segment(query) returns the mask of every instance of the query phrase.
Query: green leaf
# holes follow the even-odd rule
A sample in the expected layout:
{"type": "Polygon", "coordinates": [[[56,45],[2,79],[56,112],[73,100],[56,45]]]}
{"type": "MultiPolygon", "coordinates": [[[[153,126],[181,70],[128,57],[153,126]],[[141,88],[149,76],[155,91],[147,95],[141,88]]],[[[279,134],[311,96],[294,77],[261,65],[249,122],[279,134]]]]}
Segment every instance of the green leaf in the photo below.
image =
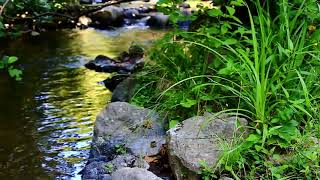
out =
{"type": "Polygon", "coordinates": [[[230,5],[239,6],[243,6],[243,2],[244,4],[243,0],[234,0],[236,1],[232,1],[231,0],[230,5]]]}
{"type": "Polygon", "coordinates": [[[19,80],[21,80],[22,71],[17,69],[11,68],[8,69],[9,75],[12,77],[16,77],[14,78],[18,81],[19,80]]]}
{"type": "Polygon", "coordinates": [[[212,17],[216,17],[224,15],[223,14],[223,12],[219,9],[212,9],[208,11],[208,15],[212,17]]]}
{"type": "Polygon", "coordinates": [[[239,41],[233,38],[230,38],[224,41],[225,46],[226,45],[231,45],[239,43],[237,42],[239,41]]]}
{"type": "Polygon", "coordinates": [[[18,59],[18,58],[14,56],[10,56],[8,59],[8,64],[11,64],[17,61],[18,59]]]}
{"type": "Polygon", "coordinates": [[[224,24],[221,26],[221,34],[223,35],[227,33],[229,28],[231,28],[230,24],[226,23],[222,23],[224,24]]]}
{"type": "Polygon", "coordinates": [[[169,123],[169,129],[170,129],[176,126],[179,122],[180,121],[174,120],[170,120],[169,123]]]}
{"type": "Polygon", "coordinates": [[[246,141],[254,142],[258,142],[261,138],[262,137],[256,134],[250,134],[248,138],[247,137],[246,141]]]}
{"type": "Polygon", "coordinates": [[[219,70],[218,73],[220,75],[230,75],[234,73],[236,69],[235,66],[236,65],[232,62],[234,61],[228,60],[227,64],[226,62],[226,67],[219,70]]]}
{"type": "Polygon", "coordinates": [[[198,103],[197,102],[196,100],[186,99],[187,100],[182,100],[184,101],[180,102],[180,105],[186,108],[189,108],[198,103]]]}
{"type": "Polygon", "coordinates": [[[211,28],[207,28],[206,32],[210,33],[211,34],[219,34],[220,33],[220,29],[219,29],[215,27],[209,27],[211,28]]]}
{"type": "Polygon", "coordinates": [[[229,15],[233,16],[235,13],[235,9],[229,6],[226,6],[227,10],[229,14],[229,15]]]}
{"type": "Polygon", "coordinates": [[[1,21],[0,22],[0,30],[4,30],[5,28],[5,27],[1,21]]]}

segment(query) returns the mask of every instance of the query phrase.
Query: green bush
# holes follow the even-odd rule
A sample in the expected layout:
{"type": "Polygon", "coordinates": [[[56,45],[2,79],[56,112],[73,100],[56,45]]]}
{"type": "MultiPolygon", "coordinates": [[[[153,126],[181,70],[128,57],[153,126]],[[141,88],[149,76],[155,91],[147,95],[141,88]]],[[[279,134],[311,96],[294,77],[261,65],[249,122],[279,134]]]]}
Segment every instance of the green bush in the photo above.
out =
{"type": "Polygon", "coordinates": [[[18,58],[14,56],[4,56],[2,60],[0,60],[0,71],[3,70],[7,70],[10,76],[10,77],[14,78],[18,81],[22,79],[22,77],[21,79],[22,71],[16,68],[15,68],[13,64],[17,61],[18,61],[18,58]]]}
{"type": "MultiPolygon", "coordinates": [[[[156,44],[149,57],[151,62],[138,77],[141,77],[141,85],[132,101],[137,104],[154,108],[167,114],[170,121],[183,120],[188,117],[200,114],[205,111],[236,114],[243,116],[250,120],[250,135],[232,146],[227,147],[217,166],[212,168],[212,172],[218,174],[228,173],[238,179],[252,179],[259,178],[270,179],[291,178],[316,179],[320,178],[319,113],[320,56],[319,45],[320,32],[317,28],[319,9],[315,8],[319,6],[315,0],[293,1],[282,0],[278,2],[273,1],[255,2],[253,8],[240,0],[224,4],[226,11],[222,9],[204,9],[201,17],[207,17],[194,32],[188,32],[176,30],[168,34],[156,44]],[[249,17],[247,25],[239,20],[236,15],[237,5],[246,7],[249,17]]],[[[209,173],[207,167],[205,175],[209,173]]]]}

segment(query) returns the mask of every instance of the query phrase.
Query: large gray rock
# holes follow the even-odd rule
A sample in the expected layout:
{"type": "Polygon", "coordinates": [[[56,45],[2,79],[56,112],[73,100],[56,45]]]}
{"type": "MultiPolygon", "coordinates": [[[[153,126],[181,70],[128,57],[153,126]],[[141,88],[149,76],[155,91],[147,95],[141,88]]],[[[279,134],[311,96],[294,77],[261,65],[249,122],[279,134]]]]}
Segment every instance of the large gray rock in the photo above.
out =
{"type": "Polygon", "coordinates": [[[124,22],[124,18],[123,9],[119,7],[115,6],[108,6],[96,12],[91,15],[91,18],[93,22],[93,25],[99,28],[107,28],[111,26],[113,26],[117,27],[122,26],[124,22]]]}
{"type": "Polygon", "coordinates": [[[162,180],[162,179],[158,177],[154,174],[152,172],[145,170],[147,169],[137,168],[123,168],[117,171],[112,174],[112,180],[162,180]]]}
{"type": "Polygon", "coordinates": [[[134,8],[130,9],[125,9],[124,12],[124,16],[125,18],[134,19],[138,18],[140,13],[137,9],[132,9],[134,8]]]}
{"type": "Polygon", "coordinates": [[[93,142],[93,146],[98,148],[96,152],[104,156],[111,156],[114,152],[116,145],[122,145],[129,153],[139,157],[154,155],[158,154],[162,146],[165,142],[165,132],[163,119],[158,114],[151,110],[139,107],[123,102],[115,102],[109,104],[107,108],[103,109],[97,117],[95,124],[93,142]]]}
{"type": "Polygon", "coordinates": [[[139,107],[123,102],[115,102],[109,104],[106,108],[101,111],[96,120],[94,130],[94,135],[90,155],[87,164],[81,173],[84,180],[98,180],[102,179],[106,180],[111,178],[110,174],[119,169],[126,167],[136,167],[148,169],[151,166],[144,160],[144,156],[151,156],[159,154],[163,144],[165,144],[165,132],[163,119],[158,114],[151,110],[139,107]]]}
{"type": "MultiPolygon", "coordinates": [[[[188,180],[194,180],[199,179],[197,174],[201,169],[199,162],[204,160],[209,166],[214,166],[217,162],[222,152],[220,145],[221,139],[228,141],[232,140],[232,138],[239,136],[242,132],[236,128],[237,121],[236,117],[219,116],[220,118],[215,117],[208,113],[203,116],[192,117],[186,120],[181,124],[171,129],[167,133],[167,137],[169,160],[172,170],[177,179],[178,180],[186,179],[186,175],[188,180]]],[[[238,120],[242,126],[246,126],[247,122],[244,118],[238,118],[238,120]]]]}

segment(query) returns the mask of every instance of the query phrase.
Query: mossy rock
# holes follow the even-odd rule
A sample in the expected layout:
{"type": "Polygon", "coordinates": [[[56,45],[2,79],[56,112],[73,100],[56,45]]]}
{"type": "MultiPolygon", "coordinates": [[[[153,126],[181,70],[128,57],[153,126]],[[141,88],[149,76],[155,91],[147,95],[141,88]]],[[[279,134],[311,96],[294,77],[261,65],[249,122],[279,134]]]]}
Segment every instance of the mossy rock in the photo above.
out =
{"type": "Polygon", "coordinates": [[[129,49],[128,52],[129,50],[129,55],[132,57],[143,57],[144,53],[144,51],[143,47],[140,47],[142,46],[136,44],[132,44],[129,49]]]}

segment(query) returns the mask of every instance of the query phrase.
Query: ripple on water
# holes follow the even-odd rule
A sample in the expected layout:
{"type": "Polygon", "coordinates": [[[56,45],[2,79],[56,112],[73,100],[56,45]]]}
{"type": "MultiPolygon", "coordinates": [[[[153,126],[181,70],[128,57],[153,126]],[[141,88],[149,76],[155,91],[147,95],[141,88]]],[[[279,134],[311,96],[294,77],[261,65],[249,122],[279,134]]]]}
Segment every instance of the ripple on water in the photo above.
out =
{"type": "Polygon", "coordinates": [[[26,38],[14,40],[4,43],[0,43],[0,48],[5,54],[18,56],[23,69],[23,81],[14,84],[0,77],[0,138],[3,138],[0,142],[0,179],[80,179],[78,172],[82,169],[89,152],[94,120],[96,116],[105,105],[111,94],[105,87],[98,83],[107,78],[108,74],[98,73],[84,69],[83,65],[90,60],[100,54],[106,55],[112,58],[118,56],[121,52],[126,51],[132,42],[140,42],[148,47],[151,40],[160,36],[164,32],[136,29],[132,26],[111,31],[98,31],[93,29],[79,30],[66,30],[42,33],[39,37],[26,38]]]}
{"type": "MultiPolygon", "coordinates": [[[[107,78],[106,74],[97,73],[83,68],[74,69],[69,67],[70,63],[63,69],[59,68],[43,74],[42,82],[42,87],[35,97],[35,99],[38,103],[37,110],[43,116],[38,122],[37,129],[40,135],[38,143],[41,151],[47,155],[43,159],[42,167],[50,171],[56,172],[57,178],[69,176],[75,178],[80,177],[76,175],[83,167],[89,152],[93,128],[93,123],[96,115],[101,108],[105,105],[110,94],[103,86],[97,83],[107,78]]],[[[74,58],[65,58],[68,60],[74,60],[74,58]]],[[[80,60],[85,58],[76,58],[80,60]]]]}

